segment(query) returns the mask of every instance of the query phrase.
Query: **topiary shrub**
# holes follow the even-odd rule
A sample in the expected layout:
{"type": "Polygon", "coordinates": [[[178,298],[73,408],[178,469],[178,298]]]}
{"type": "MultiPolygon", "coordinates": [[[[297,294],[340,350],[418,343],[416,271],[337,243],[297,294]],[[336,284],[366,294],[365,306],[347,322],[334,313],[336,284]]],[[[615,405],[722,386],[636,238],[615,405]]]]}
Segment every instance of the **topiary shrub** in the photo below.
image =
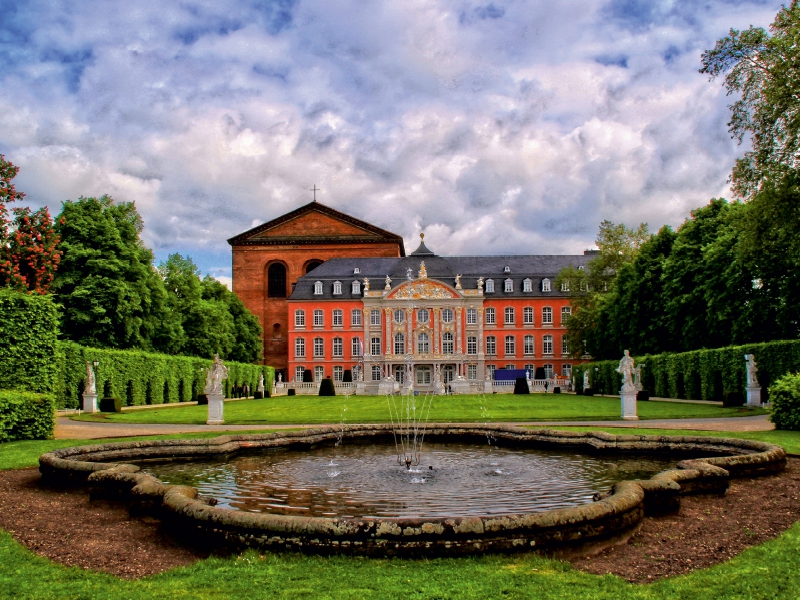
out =
{"type": "Polygon", "coordinates": [[[737,407],[745,405],[745,399],[742,392],[734,391],[732,392],[726,392],[724,395],[723,406],[728,407],[737,407]]]}
{"type": "Polygon", "coordinates": [[[528,394],[530,393],[526,377],[517,377],[515,381],[514,392],[515,395],[520,394],[528,394]]]}
{"type": "Polygon", "coordinates": [[[255,391],[253,394],[253,398],[256,399],[263,399],[264,397],[264,392],[259,391],[255,391]]]}
{"type": "Polygon", "coordinates": [[[55,423],[55,403],[52,395],[10,390],[0,390],[0,442],[31,439],[52,439],[55,423]]]}
{"type": "Polygon", "coordinates": [[[306,383],[310,383],[314,381],[313,376],[313,371],[310,369],[305,369],[303,372],[302,382],[306,383]]]}
{"type": "Polygon", "coordinates": [[[207,405],[208,403],[208,396],[205,394],[199,394],[197,397],[197,401],[198,405],[207,405]]]}
{"type": "Polygon", "coordinates": [[[772,408],[771,420],[775,425],[776,429],[800,431],[800,374],[789,374],[780,378],[769,388],[769,392],[772,408]]]}
{"type": "Polygon", "coordinates": [[[594,395],[594,391],[593,388],[589,387],[585,387],[587,388],[583,388],[582,394],[586,396],[592,396],[594,395]]]}
{"type": "Polygon", "coordinates": [[[353,381],[352,376],[352,372],[350,369],[346,369],[343,373],[343,383],[350,383],[353,381]]]}
{"type": "Polygon", "coordinates": [[[287,390],[287,395],[290,396],[295,396],[296,394],[296,390],[291,388],[287,390]]]}
{"type": "Polygon", "coordinates": [[[123,404],[120,398],[113,397],[102,397],[99,402],[99,408],[100,412],[110,412],[121,413],[123,404]]]}
{"type": "Polygon", "coordinates": [[[323,378],[321,381],[318,396],[336,396],[335,386],[333,380],[330,378],[323,378]]]}
{"type": "Polygon", "coordinates": [[[637,392],[636,400],[639,401],[649,401],[650,397],[650,395],[649,391],[643,390],[637,392]]]}

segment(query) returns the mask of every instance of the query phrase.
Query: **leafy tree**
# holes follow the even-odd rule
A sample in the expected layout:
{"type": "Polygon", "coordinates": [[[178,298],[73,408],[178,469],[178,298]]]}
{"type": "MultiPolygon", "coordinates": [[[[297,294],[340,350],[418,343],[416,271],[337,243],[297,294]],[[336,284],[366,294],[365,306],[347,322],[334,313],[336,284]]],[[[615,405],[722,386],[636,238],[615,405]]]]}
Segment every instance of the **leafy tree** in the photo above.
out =
{"type": "Polygon", "coordinates": [[[732,177],[734,193],[749,199],[769,181],[776,184],[784,177],[797,169],[800,150],[800,5],[797,0],[793,0],[789,6],[782,6],[768,32],[758,26],[742,31],[731,29],[729,35],[717,41],[714,48],[703,53],[701,73],[706,73],[713,79],[724,74],[724,85],[729,95],[735,94],[739,97],[730,107],[732,114],[728,130],[740,143],[749,138],[753,148],[736,161],[732,177]]]}
{"type": "Polygon", "coordinates": [[[114,203],[110,196],[98,198],[81,198],[76,202],[66,201],[57,220],[57,231],[62,239],[59,245],[64,257],[52,287],[61,306],[62,335],[82,344],[101,347],[161,350],[161,341],[171,336],[172,323],[166,317],[166,294],[163,283],[152,265],[153,255],[141,242],[142,221],[133,203],[114,203]]]}
{"type": "Polygon", "coordinates": [[[24,193],[17,191],[11,180],[18,174],[19,169],[0,155],[0,285],[43,294],[47,292],[60,260],[60,252],[57,248],[59,239],[54,229],[52,220],[47,207],[34,211],[27,207],[16,207],[11,210],[14,216],[13,222],[6,204],[24,199],[24,193]]]}

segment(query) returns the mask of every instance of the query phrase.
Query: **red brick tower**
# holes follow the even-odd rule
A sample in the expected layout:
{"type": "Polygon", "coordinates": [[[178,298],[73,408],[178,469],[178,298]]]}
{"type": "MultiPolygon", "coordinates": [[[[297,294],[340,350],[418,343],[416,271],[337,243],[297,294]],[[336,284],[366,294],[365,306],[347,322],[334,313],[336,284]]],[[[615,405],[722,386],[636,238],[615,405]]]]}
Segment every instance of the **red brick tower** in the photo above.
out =
{"type": "Polygon", "coordinates": [[[316,202],[311,202],[291,212],[231,238],[227,241],[232,247],[232,270],[233,290],[249,310],[259,318],[264,331],[264,351],[265,363],[285,372],[288,364],[288,308],[287,299],[297,279],[328,259],[352,257],[405,257],[403,241],[401,237],[316,202]]]}

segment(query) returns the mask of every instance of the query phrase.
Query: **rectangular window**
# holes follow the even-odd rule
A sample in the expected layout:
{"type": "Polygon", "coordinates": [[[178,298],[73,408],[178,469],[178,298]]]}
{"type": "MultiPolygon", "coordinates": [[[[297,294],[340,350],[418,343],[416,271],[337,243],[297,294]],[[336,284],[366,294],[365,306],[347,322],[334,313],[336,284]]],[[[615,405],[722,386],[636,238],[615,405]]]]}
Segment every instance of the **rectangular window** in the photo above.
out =
{"type": "Polygon", "coordinates": [[[342,338],[337,337],[333,339],[333,357],[343,357],[343,342],[342,338]]]}
{"type": "Polygon", "coordinates": [[[297,366],[295,369],[295,376],[294,381],[297,382],[302,382],[303,380],[303,376],[305,369],[303,366],[297,366]]]}
{"type": "Polygon", "coordinates": [[[324,325],[323,310],[314,310],[313,315],[313,323],[314,327],[321,327],[324,325]]]}
{"type": "Polygon", "coordinates": [[[534,325],[534,311],[532,307],[524,307],[523,312],[523,323],[525,324],[534,325]]]}
{"type": "Polygon", "coordinates": [[[340,281],[335,281],[333,287],[333,294],[336,295],[341,295],[342,293],[342,285],[340,281]]]}
{"type": "Polygon", "coordinates": [[[553,365],[551,364],[546,364],[542,367],[544,368],[545,376],[548,379],[553,377],[554,370],[553,369],[553,365]]]}
{"type": "Polygon", "coordinates": [[[524,355],[534,355],[535,351],[534,340],[534,335],[526,335],[524,338],[524,355]]]}
{"type": "Polygon", "coordinates": [[[322,338],[315,338],[313,343],[314,347],[313,349],[314,353],[314,357],[324,357],[324,342],[322,338]]]}
{"type": "Polygon", "coordinates": [[[515,347],[515,336],[505,336],[505,356],[514,356],[516,352],[515,347]]]}
{"type": "Polygon", "coordinates": [[[513,280],[507,278],[504,282],[504,291],[507,292],[513,292],[513,280]]]}
{"type": "Polygon", "coordinates": [[[429,367],[417,367],[417,383],[423,385],[430,384],[431,380],[431,371],[429,367]]]}
{"type": "Polygon", "coordinates": [[[295,327],[305,327],[305,312],[302,310],[295,310],[295,327]]]}
{"type": "Polygon", "coordinates": [[[477,309],[473,308],[468,308],[466,312],[466,321],[467,325],[477,325],[477,309]]]}
{"type": "Polygon", "coordinates": [[[477,378],[477,365],[473,364],[469,364],[468,366],[467,364],[467,378],[470,380],[476,380],[477,378]]]}
{"type": "Polygon", "coordinates": [[[486,308],[485,313],[485,323],[488,325],[492,325],[496,323],[495,308],[486,308]]]}
{"type": "Polygon", "coordinates": [[[477,336],[467,336],[467,355],[477,355],[477,336]]]}
{"type": "Polygon", "coordinates": [[[563,365],[562,363],[562,376],[567,378],[571,378],[572,374],[572,365],[568,363],[564,363],[563,365]]]}
{"type": "Polygon", "coordinates": [[[374,381],[380,381],[382,373],[381,372],[381,366],[377,365],[373,365],[371,368],[371,380],[374,381]]]}
{"type": "Polygon", "coordinates": [[[305,339],[300,337],[295,339],[295,356],[298,358],[305,358],[305,339]]]}
{"type": "Polygon", "coordinates": [[[334,366],[333,369],[333,378],[335,382],[342,382],[343,380],[343,372],[344,370],[342,366],[334,366]]]}
{"type": "Polygon", "coordinates": [[[515,309],[512,307],[506,307],[504,310],[504,324],[515,324],[515,309]]]}
{"type": "Polygon", "coordinates": [[[553,355],[553,336],[549,335],[545,335],[543,338],[543,354],[548,355],[553,355]]]}
{"type": "Polygon", "coordinates": [[[523,292],[532,292],[532,281],[529,279],[525,279],[523,282],[523,292]]]}
{"type": "Polygon", "coordinates": [[[491,279],[487,279],[486,282],[485,288],[485,292],[489,293],[493,293],[495,291],[494,288],[494,281],[491,279]]]}
{"type": "Polygon", "coordinates": [[[562,347],[561,351],[563,355],[567,355],[571,352],[569,352],[569,348],[567,336],[562,336],[561,343],[561,347],[562,347]]]}
{"type": "Polygon", "coordinates": [[[565,306],[561,308],[561,323],[562,325],[566,324],[571,315],[571,307],[567,306],[565,306]]]}
{"type": "Polygon", "coordinates": [[[569,282],[567,281],[563,282],[562,281],[560,288],[562,292],[568,292],[570,291],[569,282]]]}
{"type": "Polygon", "coordinates": [[[486,341],[486,354],[491,355],[496,355],[496,336],[487,336],[486,341]]]}
{"type": "Polygon", "coordinates": [[[361,356],[361,337],[354,337],[351,341],[351,356],[356,357],[361,356]]]}
{"type": "Polygon", "coordinates": [[[351,312],[351,326],[356,327],[360,327],[362,324],[362,313],[360,309],[352,309],[351,312]]]}
{"type": "Polygon", "coordinates": [[[504,364],[504,369],[509,370],[514,370],[516,369],[516,365],[514,364],[506,364],[505,366],[504,364]]]}
{"type": "Polygon", "coordinates": [[[324,367],[322,366],[315,366],[314,369],[314,381],[316,382],[320,382],[324,377],[324,367]]]}
{"type": "Polygon", "coordinates": [[[333,318],[332,323],[334,327],[339,327],[343,326],[343,311],[340,309],[335,309],[333,312],[333,318]]]}
{"type": "Polygon", "coordinates": [[[496,365],[486,365],[486,371],[488,372],[490,380],[494,380],[495,373],[496,369],[496,365]]]}
{"type": "Polygon", "coordinates": [[[370,312],[370,325],[375,326],[381,326],[381,310],[372,309],[370,312]]]}
{"type": "Polygon", "coordinates": [[[377,337],[372,337],[370,347],[370,354],[373,356],[377,356],[381,354],[381,338],[377,337]]]}
{"type": "Polygon", "coordinates": [[[542,310],[542,324],[552,324],[552,307],[543,307],[542,310]]]}
{"type": "Polygon", "coordinates": [[[396,334],[394,342],[394,353],[398,355],[405,354],[405,343],[403,334],[396,334]]]}

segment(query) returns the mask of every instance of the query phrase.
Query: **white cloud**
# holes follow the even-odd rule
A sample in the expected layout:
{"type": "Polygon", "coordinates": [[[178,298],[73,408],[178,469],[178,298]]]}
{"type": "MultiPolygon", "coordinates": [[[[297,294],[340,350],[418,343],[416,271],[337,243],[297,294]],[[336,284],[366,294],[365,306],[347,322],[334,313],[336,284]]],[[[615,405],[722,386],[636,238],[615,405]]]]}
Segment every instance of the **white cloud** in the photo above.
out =
{"type": "Polygon", "coordinates": [[[728,192],[726,181],[738,149],[726,133],[727,101],[720,85],[698,74],[700,53],[730,29],[770,23],[780,2],[663,3],[633,0],[475,2],[470,0],[387,2],[275,0],[254,6],[239,1],[166,3],[87,0],[81,3],[20,1],[7,16],[0,48],[5,65],[0,81],[15,93],[0,97],[0,151],[22,168],[17,184],[35,205],[48,204],[55,213],[63,199],[107,193],[119,200],[135,200],[145,220],[145,239],[161,256],[175,251],[193,256],[205,273],[228,269],[226,238],[310,201],[312,184],[322,188],[318,200],[403,235],[411,251],[422,228],[433,250],[445,253],[578,252],[591,245],[601,220],[678,225],[691,209],[728,192]]]}

